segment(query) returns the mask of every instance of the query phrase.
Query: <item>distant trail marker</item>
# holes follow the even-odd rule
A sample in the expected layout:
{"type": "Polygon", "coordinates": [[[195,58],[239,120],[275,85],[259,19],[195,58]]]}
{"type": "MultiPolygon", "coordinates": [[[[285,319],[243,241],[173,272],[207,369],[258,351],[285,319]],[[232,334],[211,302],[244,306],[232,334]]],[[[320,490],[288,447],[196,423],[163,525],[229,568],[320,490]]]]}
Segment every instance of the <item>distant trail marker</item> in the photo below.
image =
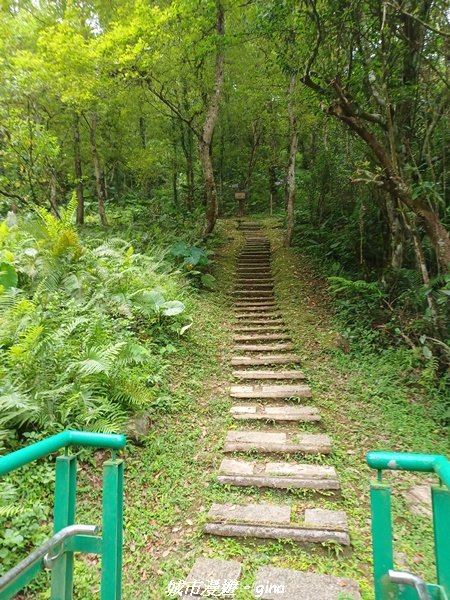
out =
{"type": "Polygon", "coordinates": [[[236,192],[235,195],[235,199],[239,201],[238,217],[239,216],[240,217],[244,216],[244,208],[245,204],[246,194],[245,192],[236,192]]]}

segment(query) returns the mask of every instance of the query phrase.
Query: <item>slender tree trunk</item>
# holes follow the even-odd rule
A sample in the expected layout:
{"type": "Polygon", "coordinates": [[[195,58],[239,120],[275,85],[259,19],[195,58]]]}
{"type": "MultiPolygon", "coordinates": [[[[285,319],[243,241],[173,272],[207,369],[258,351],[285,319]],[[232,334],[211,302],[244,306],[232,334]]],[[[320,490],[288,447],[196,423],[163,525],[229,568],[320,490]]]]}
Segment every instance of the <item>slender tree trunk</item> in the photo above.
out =
{"type": "Polygon", "coordinates": [[[52,170],[51,174],[50,185],[50,203],[51,209],[55,216],[60,217],[58,208],[57,197],[57,180],[55,172],[52,170]]]}
{"type": "Polygon", "coordinates": [[[80,225],[84,224],[84,197],[82,175],[81,152],[80,140],[79,119],[78,113],[74,115],[73,132],[74,156],[74,166],[76,185],[77,208],[76,213],[76,223],[80,225]]]}
{"type": "Polygon", "coordinates": [[[212,148],[212,140],[218,114],[224,78],[224,68],[225,58],[223,44],[223,38],[225,31],[225,19],[224,8],[220,0],[217,0],[217,31],[219,38],[217,45],[214,88],[211,96],[209,100],[209,104],[205,120],[200,137],[199,144],[199,152],[202,168],[204,180],[206,201],[205,222],[201,236],[205,237],[213,231],[218,215],[218,208],[217,193],[214,176],[211,152],[212,148]]]}
{"type": "MultiPolygon", "coordinates": [[[[425,257],[422,246],[422,243],[414,220],[410,218],[408,214],[404,211],[402,214],[405,226],[407,230],[410,234],[413,245],[417,267],[421,276],[423,284],[428,288],[430,287],[430,279],[425,257]]],[[[435,331],[439,333],[442,337],[444,334],[440,320],[437,306],[433,296],[431,293],[427,293],[426,298],[435,331]]]]}
{"type": "Polygon", "coordinates": [[[246,177],[243,188],[248,194],[250,187],[257,154],[257,150],[261,136],[260,121],[259,119],[252,124],[252,129],[251,148],[246,177]]]}
{"type": "Polygon", "coordinates": [[[98,210],[101,222],[104,227],[109,225],[105,211],[101,168],[96,142],[97,115],[94,111],[90,127],[90,140],[96,185],[96,189],[98,204],[98,210]]]}
{"type": "Polygon", "coordinates": [[[147,145],[146,134],[146,128],[145,121],[143,116],[139,116],[139,131],[140,135],[141,145],[143,149],[146,149],[147,145]]]}
{"type": "Polygon", "coordinates": [[[294,106],[294,95],[296,83],[296,75],[291,75],[288,92],[288,106],[289,128],[290,141],[289,150],[289,156],[286,181],[287,227],[285,239],[285,246],[291,246],[294,227],[295,213],[294,215],[296,190],[295,173],[295,165],[298,141],[297,121],[294,106]]]}
{"type": "Polygon", "coordinates": [[[186,207],[188,212],[192,212],[194,205],[194,187],[195,183],[194,178],[194,164],[193,149],[194,145],[193,134],[192,128],[186,127],[184,123],[181,123],[181,145],[185,159],[186,189],[186,207]]]}
{"type": "Polygon", "coordinates": [[[177,137],[176,124],[175,117],[172,117],[172,180],[173,202],[175,207],[179,206],[178,205],[178,184],[177,186],[178,178],[178,161],[177,150],[178,152],[177,137]]]}
{"type": "Polygon", "coordinates": [[[386,208],[386,212],[388,219],[390,246],[390,266],[393,270],[397,270],[401,268],[403,264],[404,248],[404,234],[398,204],[390,195],[386,195],[386,200],[385,204],[386,208]]]}

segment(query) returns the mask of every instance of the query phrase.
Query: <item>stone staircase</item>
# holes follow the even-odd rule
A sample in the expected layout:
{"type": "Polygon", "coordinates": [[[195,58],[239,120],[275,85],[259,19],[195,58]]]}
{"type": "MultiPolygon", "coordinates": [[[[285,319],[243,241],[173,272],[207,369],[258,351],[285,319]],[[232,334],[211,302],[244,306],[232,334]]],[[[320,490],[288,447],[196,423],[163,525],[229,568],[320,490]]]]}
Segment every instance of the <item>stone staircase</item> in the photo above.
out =
{"type": "MultiPolygon", "coordinates": [[[[230,414],[242,427],[227,431],[223,451],[227,456],[222,461],[217,478],[220,484],[242,487],[276,488],[287,491],[284,503],[213,504],[207,516],[204,533],[217,536],[280,540],[311,544],[333,542],[347,547],[350,543],[346,513],[338,510],[304,507],[290,501],[289,489],[329,490],[336,492],[340,487],[335,468],[322,464],[324,456],[332,453],[332,440],[321,431],[299,431],[298,423],[307,423],[314,429],[321,418],[319,409],[313,405],[311,390],[298,366],[301,361],[296,354],[274,297],[270,243],[256,223],[247,223],[240,226],[246,240],[237,262],[237,279],[234,294],[235,306],[234,351],[230,364],[240,368],[232,372],[236,382],[230,387],[230,395],[234,402],[230,414]],[[315,456],[321,459],[319,465],[311,461],[315,456]],[[310,457],[308,462],[300,462],[303,455],[310,457]],[[293,455],[288,461],[286,455],[293,455]]],[[[343,596],[356,599],[361,598],[355,582],[331,576],[262,566],[256,573],[255,584],[248,596],[265,600],[337,600],[343,596]]],[[[186,580],[226,582],[233,579],[237,587],[242,565],[235,561],[198,559],[186,580]]],[[[208,597],[208,589],[205,585],[197,589],[186,587],[185,597],[195,598],[208,597]]]]}

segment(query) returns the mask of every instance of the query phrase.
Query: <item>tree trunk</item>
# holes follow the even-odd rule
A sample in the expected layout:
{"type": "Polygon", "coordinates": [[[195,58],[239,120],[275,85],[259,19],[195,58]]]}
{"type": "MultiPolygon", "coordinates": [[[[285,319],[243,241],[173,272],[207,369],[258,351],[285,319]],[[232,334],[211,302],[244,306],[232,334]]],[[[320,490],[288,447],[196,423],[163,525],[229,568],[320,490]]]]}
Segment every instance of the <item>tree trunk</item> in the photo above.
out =
{"type": "Polygon", "coordinates": [[[101,167],[96,142],[96,135],[97,117],[96,113],[93,113],[92,120],[90,126],[90,140],[94,169],[98,206],[98,210],[101,222],[103,226],[108,226],[108,222],[105,211],[101,167]]]}
{"type": "Polygon", "coordinates": [[[290,246],[292,242],[292,238],[294,227],[295,213],[294,215],[296,190],[295,173],[295,165],[298,141],[297,121],[294,106],[294,95],[296,83],[296,74],[291,76],[288,93],[288,106],[289,128],[290,141],[289,150],[289,156],[286,181],[287,226],[285,241],[285,245],[290,246]]]}
{"type": "Polygon", "coordinates": [[[252,129],[251,148],[247,171],[246,177],[244,183],[243,188],[248,194],[251,183],[253,172],[255,166],[257,154],[257,149],[260,141],[261,135],[261,122],[259,118],[256,121],[252,123],[252,129]]]}
{"type": "Polygon", "coordinates": [[[439,264],[443,272],[448,272],[450,261],[450,235],[437,214],[421,199],[413,199],[408,185],[404,180],[392,161],[388,151],[380,140],[356,117],[350,114],[347,107],[337,103],[331,107],[330,112],[343,122],[368,144],[384,171],[384,185],[394,198],[398,200],[418,217],[422,223],[433,246],[439,264]]]}
{"type": "Polygon", "coordinates": [[[145,121],[143,116],[139,116],[139,131],[140,135],[141,145],[144,150],[147,146],[146,129],[145,121]]]}
{"type": "MultiPolygon", "coordinates": [[[[404,223],[407,230],[410,234],[412,240],[417,267],[420,273],[424,286],[428,288],[430,287],[430,280],[429,273],[424,254],[420,237],[413,219],[408,216],[406,212],[402,213],[404,223]]],[[[426,298],[432,321],[435,330],[440,336],[444,336],[444,332],[440,322],[438,310],[435,300],[432,293],[427,293],[426,298]]]]}
{"type": "Polygon", "coordinates": [[[385,205],[389,229],[390,251],[389,260],[390,266],[393,270],[397,270],[401,268],[403,264],[404,248],[404,236],[398,204],[390,195],[386,195],[386,200],[385,205]]]}
{"type": "Polygon", "coordinates": [[[57,197],[57,180],[55,172],[52,170],[51,174],[50,185],[50,203],[51,209],[55,216],[59,218],[60,217],[58,208],[57,197]]]}
{"type": "Polygon", "coordinates": [[[76,213],[76,223],[80,225],[84,224],[84,199],[82,175],[81,153],[80,142],[79,119],[78,114],[74,114],[74,119],[73,130],[74,134],[73,138],[74,148],[74,166],[76,185],[77,208],[76,213]]]}
{"type": "Polygon", "coordinates": [[[178,152],[177,139],[177,131],[175,117],[172,117],[172,180],[173,202],[174,206],[178,208],[178,157],[177,150],[178,152]]]}
{"type": "Polygon", "coordinates": [[[181,123],[181,145],[185,159],[186,189],[186,207],[188,212],[192,212],[194,205],[194,187],[195,183],[194,178],[193,137],[193,131],[183,123],[181,123]]]}
{"type": "Polygon", "coordinates": [[[206,202],[205,221],[201,237],[205,237],[213,231],[218,215],[218,209],[217,192],[215,184],[211,152],[212,146],[212,139],[216,123],[219,110],[220,100],[224,78],[224,64],[225,60],[223,44],[223,38],[225,31],[225,21],[224,8],[220,0],[217,0],[217,31],[219,38],[217,44],[214,88],[211,96],[209,100],[209,105],[199,141],[199,153],[204,179],[206,202]]]}

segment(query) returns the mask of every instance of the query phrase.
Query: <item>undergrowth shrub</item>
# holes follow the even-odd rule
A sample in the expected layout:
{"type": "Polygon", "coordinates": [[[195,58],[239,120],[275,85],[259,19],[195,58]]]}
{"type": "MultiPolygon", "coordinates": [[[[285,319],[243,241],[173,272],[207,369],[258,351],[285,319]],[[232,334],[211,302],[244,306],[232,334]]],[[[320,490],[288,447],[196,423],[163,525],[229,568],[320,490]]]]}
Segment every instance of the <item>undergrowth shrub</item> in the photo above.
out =
{"type": "Polygon", "coordinates": [[[156,410],[161,387],[158,375],[164,368],[167,355],[175,349],[176,340],[192,324],[185,307],[189,297],[183,276],[165,259],[166,253],[157,251],[152,255],[136,253],[129,242],[120,238],[81,240],[71,223],[75,206],[73,201],[59,219],[38,207],[34,214],[17,222],[2,223],[0,227],[0,263],[9,265],[0,292],[0,441],[11,443],[17,432],[36,429],[45,435],[67,428],[77,428],[107,432],[122,431],[130,412],[156,410]],[[10,286],[12,273],[17,276],[10,286]]]}

